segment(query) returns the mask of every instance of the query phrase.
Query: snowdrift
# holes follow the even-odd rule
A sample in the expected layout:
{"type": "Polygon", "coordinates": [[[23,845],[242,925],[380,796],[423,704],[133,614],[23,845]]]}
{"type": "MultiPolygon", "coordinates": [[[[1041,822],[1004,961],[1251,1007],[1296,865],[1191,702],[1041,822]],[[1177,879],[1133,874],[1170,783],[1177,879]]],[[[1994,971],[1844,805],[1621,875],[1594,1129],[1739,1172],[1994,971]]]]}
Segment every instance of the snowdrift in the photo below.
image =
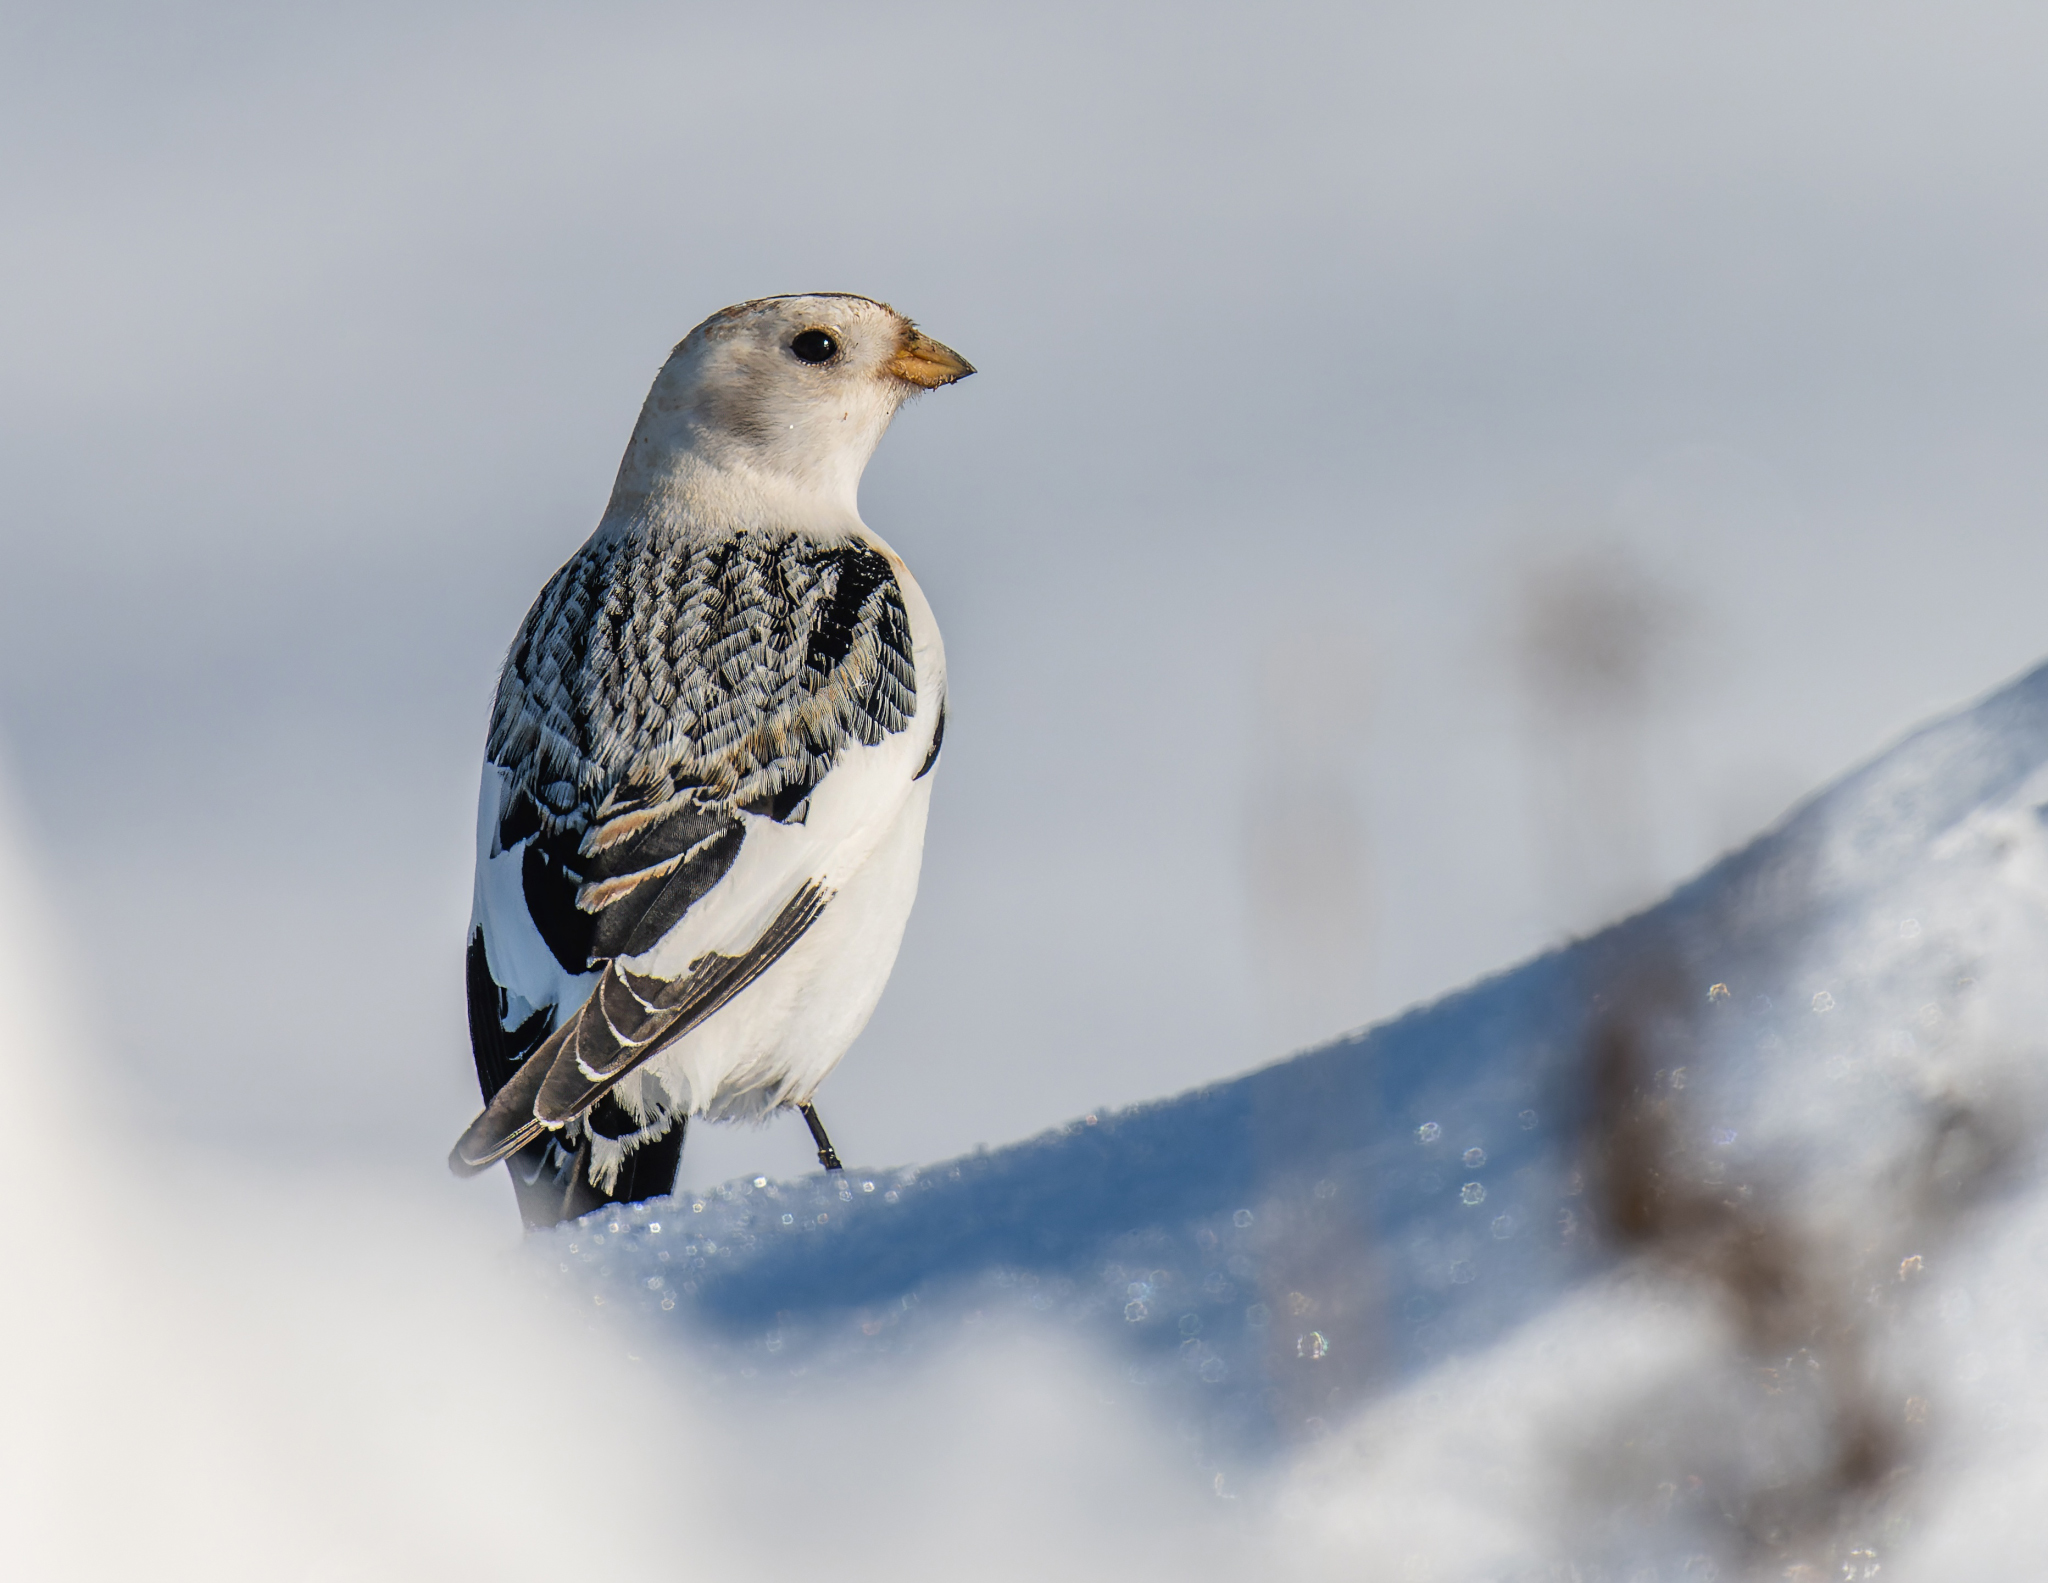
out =
{"type": "Polygon", "coordinates": [[[1989,1370],[1963,1270],[2034,1213],[2048,984],[2048,667],[1917,733],[1649,911],[1384,1026],[1222,1084],[935,1166],[730,1184],[712,1194],[594,1216],[539,1240],[571,1298],[637,1311],[716,1355],[721,1369],[800,1392],[809,1378],[906,1359],[992,1318],[1085,1340],[1115,1356],[1124,1386],[1177,1427],[1200,1474],[1220,1491],[1333,1456],[1345,1430],[1412,1451],[1412,1430],[1385,1430],[1388,1403],[1500,1363],[1539,1332],[1559,1339],[1602,1337],[1604,1390],[1632,1368],[1642,1377],[1599,1410],[1554,1400],[1539,1436],[1503,1379],[1475,1432],[1528,1441],[1525,1457],[1556,1463],[1562,1434],[1581,1464],[1474,1567],[1607,1559],[1730,1569],[1814,1565],[1831,1577],[1890,1558],[1928,1464],[1954,1448],[1960,1369],[1989,1370]]]}
{"type": "Polygon", "coordinates": [[[506,1249],[417,1197],[173,1158],[123,1129],[57,1011],[69,990],[18,853],[0,845],[0,1065],[25,1117],[9,1158],[34,1191],[0,1227],[8,1413],[0,1416],[0,1519],[23,1577],[550,1578],[592,1566],[645,1576],[915,1578],[1381,1576],[1406,1579],[1983,1577],[2030,1571],[2030,1503],[2048,1475],[2048,1196],[2041,1169],[2048,997],[2048,667],[1901,744],[1652,910],[1370,1032],[1195,1092],[942,1164],[746,1183],[591,1218],[506,1249]]]}

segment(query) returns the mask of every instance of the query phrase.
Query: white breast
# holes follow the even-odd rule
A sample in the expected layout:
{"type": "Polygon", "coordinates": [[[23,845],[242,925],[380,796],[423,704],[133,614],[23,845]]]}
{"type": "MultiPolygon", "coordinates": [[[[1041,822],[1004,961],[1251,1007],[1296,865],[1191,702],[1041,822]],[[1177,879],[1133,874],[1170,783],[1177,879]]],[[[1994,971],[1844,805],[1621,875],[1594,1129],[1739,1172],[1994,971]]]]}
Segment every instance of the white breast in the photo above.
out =
{"type": "Polygon", "coordinates": [[[917,681],[917,709],[908,728],[874,745],[849,747],[811,794],[809,815],[802,825],[782,825],[749,814],[747,838],[731,871],[654,949],[632,964],[645,973],[674,974],[700,954],[754,938],[804,882],[818,880],[834,892],[820,919],[781,959],[710,1021],[665,1050],[648,1066],[678,1108],[713,1119],[760,1118],[779,1105],[806,1102],[864,1029],[893,968],[917,889],[933,773],[916,778],[928,757],[945,695],[944,651],[930,606],[901,560],[876,541],[893,562],[910,620],[917,681]]]}

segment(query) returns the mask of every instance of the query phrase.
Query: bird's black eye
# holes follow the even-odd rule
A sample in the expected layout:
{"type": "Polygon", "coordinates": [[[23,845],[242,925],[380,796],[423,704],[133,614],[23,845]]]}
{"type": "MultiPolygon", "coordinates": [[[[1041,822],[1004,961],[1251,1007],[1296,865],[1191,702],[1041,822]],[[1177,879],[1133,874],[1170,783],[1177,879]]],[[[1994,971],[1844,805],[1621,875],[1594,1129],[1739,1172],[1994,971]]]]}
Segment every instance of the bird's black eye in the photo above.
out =
{"type": "Polygon", "coordinates": [[[797,334],[790,344],[790,350],[802,362],[815,365],[830,361],[839,351],[838,343],[830,333],[820,329],[808,329],[797,334]]]}

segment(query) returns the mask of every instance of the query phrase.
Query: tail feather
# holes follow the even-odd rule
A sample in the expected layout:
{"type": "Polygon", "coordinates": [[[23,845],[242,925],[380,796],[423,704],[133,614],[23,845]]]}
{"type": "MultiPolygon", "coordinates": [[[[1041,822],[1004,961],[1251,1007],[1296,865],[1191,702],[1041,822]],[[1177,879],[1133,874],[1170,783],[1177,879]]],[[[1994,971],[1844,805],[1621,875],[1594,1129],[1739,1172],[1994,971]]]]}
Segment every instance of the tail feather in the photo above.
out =
{"type": "Polygon", "coordinates": [[[552,1008],[539,1008],[515,1030],[503,1027],[499,989],[491,975],[482,930],[473,933],[468,954],[468,994],[472,1041],[485,1108],[465,1131],[448,1158],[451,1170],[459,1176],[475,1176],[501,1160],[508,1166],[525,1224],[542,1228],[610,1204],[659,1197],[672,1193],[684,1142],[685,1118],[677,1116],[662,1136],[636,1144],[626,1156],[609,1188],[590,1182],[591,1131],[608,1138],[623,1137],[641,1128],[610,1094],[607,1082],[568,1121],[543,1121],[535,1114],[543,1084],[562,1059],[580,1019],[573,1016],[558,1030],[551,1030],[552,1008]]]}
{"type": "Polygon", "coordinates": [[[678,1117],[664,1136],[641,1145],[628,1155],[609,1191],[589,1181],[589,1149],[587,1135],[579,1146],[565,1147],[565,1140],[554,1134],[544,1135],[507,1159],[524,1223],[531,1229],[543,1229],[584,1215],[610,1204],[666,1197],[673,1192],[684,1143],[686,1118],[678,1117]]]}

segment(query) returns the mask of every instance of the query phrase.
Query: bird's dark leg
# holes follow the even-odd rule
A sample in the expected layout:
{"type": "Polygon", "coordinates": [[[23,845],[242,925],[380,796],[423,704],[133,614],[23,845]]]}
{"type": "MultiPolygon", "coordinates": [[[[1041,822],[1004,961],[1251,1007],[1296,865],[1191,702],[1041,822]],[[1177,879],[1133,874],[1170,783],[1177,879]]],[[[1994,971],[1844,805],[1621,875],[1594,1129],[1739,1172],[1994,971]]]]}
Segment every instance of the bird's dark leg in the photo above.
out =
{"type": "Polygon", "coordinates": [[[797,1107],[806,1123],[817,1146],[819,1163],[827,1172],[836,1172],[842,1170],[843,1166],[813,1105],[805,1102],[797,1107]]]}

